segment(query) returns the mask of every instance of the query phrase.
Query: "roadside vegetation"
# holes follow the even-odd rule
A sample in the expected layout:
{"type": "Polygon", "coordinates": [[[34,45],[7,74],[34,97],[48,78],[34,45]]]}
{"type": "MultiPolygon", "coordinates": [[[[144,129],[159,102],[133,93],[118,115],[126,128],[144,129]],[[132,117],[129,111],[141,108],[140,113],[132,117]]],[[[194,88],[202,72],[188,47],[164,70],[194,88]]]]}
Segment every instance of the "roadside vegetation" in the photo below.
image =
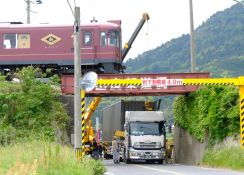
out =
{"type": "Polygon", "coordinates": [[[201,141],[206,141],[208,144],[208,150],[206,151],[201,164],[213,167],[231,168],[240,170],[240,169],[244,170],[244,151],[238,146],[231,146],[227,144],[223,144],[224,139],[230,137],[238,140],[239,130],[240,130],[239,103],[239,99],[238,88],[234,86],[206,86],[201,88],[197,91],[186,96],[180,96],[175,100],[174,107],[175,123],[181,127],[186,129],[196,138],[201,141]],[[223,145],[221,146],[215,146],[217,145],[223,145]]]}
{"type": "Polygon", "coordinates": [[[174,107],[175,123],[183,128],[187,129],[191,134],[201,141],[202,141],[206,138],[211,146],[217,142],[221,141],[228,136],[234,136],[239,134],[239,121],[240,123],[239,114],[239,100],[238,87],[232,86],[206,86],[201,88],[197,91],[186,96],[179,96],[174,103],[174,107]]]}
{"type": "Polygon", "coordinates": [[[75,160],[74,156],[74,152],[72,148],[67,146],[63,146],[59,144],[51,142],[43,141],[38,141],[34,141],[20,142],[3,147],[2,145],[0,148],[0,174],[11,175],[102,175],[105,170],[102,162],[92,159],[84,159],[80,162],[75,160]]]}
{"type": "Polygon", "coordinates": [[[66,134],[69,118],[64,108],[64,106],[60,101],[60,92],[57,87],[59,79],[57,76],[51,77],[49,83],[44,83],[37,79],[37,76],[41,78],[46,75],[41,74],[39,70],[31,67],[28,67],[15,74],[16,81],[5,81],[5,76],[0,76],[0,160],[0,174],[13,175],[56,175],[73,175],[77,174],[86,175],[99,175],[104,173],[105,168],[102,162],[89,159],[84,159],[81,161],[76,161],[75,158],[73,148],[67,145],[67,134],[66,134]]]}
{"type": "Polygon", "coordinates": [[[239,147],[230,146],[232,147],[230,147],[224,146],[220,148],[213,148],[206,151],[202,160],[202,165],[213,167],[222,168],[227,168],[244,171],[244,150],[239,147]]]}

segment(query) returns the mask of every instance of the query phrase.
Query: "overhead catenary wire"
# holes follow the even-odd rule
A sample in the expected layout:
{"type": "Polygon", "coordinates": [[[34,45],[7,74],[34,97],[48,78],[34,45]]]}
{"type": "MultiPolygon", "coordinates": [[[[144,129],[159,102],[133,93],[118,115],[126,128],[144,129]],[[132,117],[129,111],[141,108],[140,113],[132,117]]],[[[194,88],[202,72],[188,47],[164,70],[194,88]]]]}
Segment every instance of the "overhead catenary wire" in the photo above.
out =
{"type": "MultiPolygon", "coordinates": [[[[69,1],[70,0],[66,0],[71,11],[74,18],[75,18],[74,13],[74,12],[69,1]]],[[[75,1],[76,0],[74,0],[74,1],[75,1]]]]}

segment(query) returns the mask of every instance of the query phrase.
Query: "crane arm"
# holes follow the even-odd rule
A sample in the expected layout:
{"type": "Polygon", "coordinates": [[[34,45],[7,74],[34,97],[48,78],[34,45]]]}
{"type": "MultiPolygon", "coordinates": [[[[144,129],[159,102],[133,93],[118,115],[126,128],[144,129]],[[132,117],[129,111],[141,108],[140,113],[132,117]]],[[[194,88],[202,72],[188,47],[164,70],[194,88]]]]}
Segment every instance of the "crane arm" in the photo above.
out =
{"type": "Polygon", "coordinates": [[[149,20],[150,19],[148,13],[143,13],[142,18],[136,28],[132,35],[127,43],[125,43],[125,45],[122,51],[122,57],[121,55],[122,61],[123,63],[123,61],[130,49],[135,39],[143,26],[145,22],[149,20]]]}
{"type": "Polygon", "coordinates": [[[102,97],[95,97],[89,106],[85,114],[85,124],[87,124],[96,108],[101,100],[102,97]]]}

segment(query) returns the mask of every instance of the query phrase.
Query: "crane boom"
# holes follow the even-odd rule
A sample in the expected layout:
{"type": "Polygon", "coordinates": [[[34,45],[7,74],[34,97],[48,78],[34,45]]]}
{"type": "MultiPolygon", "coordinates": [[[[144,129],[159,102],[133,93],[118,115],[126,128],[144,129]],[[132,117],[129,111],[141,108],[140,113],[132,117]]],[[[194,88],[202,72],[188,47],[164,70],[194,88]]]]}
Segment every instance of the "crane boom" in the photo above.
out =
{"type": "Polygon", "coordinates": [[[135,39],[143,26],[145,22],[149,20],[150,19],[148,13],[143,13],[142,18],[136,28],[132,35],[127,43],[125,43],[125,45],[122,51],[122,63],[123,61],[130,49],[135,39]]]}
{"type": "Polygon", "coordinates": [[[95,97],[89,106],[89,108],[88,108],[86,113],[85,114],[85,124],[87,124],[96,108],[101,100],[102,97],[95,97]]]}

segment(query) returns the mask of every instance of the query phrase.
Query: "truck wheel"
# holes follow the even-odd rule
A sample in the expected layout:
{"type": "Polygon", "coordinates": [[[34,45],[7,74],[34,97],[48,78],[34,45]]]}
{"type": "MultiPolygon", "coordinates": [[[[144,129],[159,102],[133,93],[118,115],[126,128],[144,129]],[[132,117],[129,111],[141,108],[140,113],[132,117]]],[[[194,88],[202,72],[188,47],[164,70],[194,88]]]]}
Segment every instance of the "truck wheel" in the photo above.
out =
{"type": "Polygon", "coordinates": [[[131,162],[130,159],[125,159],[125,163],[128,164],[131,162]]]}
{"type": "Polygon", "coordinates": [[[163,164],[163,160],[158,160],[158,162],[157,160],[158,164],[163,164]]]}
{"type": "Polygon", "coordinates": [[[126,152],[125,148],[123,154],[123,159],[124,163],[129,164],[130,163],[130,159],[127,159],[126,152]]]}

